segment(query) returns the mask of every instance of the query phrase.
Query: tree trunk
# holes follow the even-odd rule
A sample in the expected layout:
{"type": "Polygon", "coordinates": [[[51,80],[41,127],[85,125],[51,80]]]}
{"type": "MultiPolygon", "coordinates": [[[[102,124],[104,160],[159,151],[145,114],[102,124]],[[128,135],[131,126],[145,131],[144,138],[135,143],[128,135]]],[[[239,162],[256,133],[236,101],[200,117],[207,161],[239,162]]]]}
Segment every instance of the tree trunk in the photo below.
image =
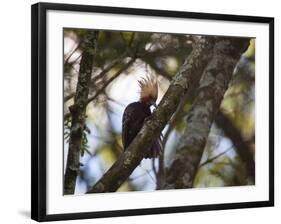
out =
{"type": "Polygon", "coordinates": [[[69,144],[69,148],[67,160],[66,169],[64,180],[64,194],[74,194],[75,190],[76,180],[79,170],[79,165],[81,142],[85,124],[85,114],[87,103],[92,70],[96,45],[96,41],[98,33],[97,31],[92,31],[88,30],[81,47],[82,51],[82,55],[80,65],[78,80],[75,96],[74,103],[69,109],[71,114],[71,118],[72,123],[70,133],[69,144]]]}
{"type": "Polygon", "coordinates": [[[212,37],[202,37],[197,42],[193,50],[178,73],[173,80],[165,95],[157,108],[152,115],[150,120],[147,121],[141,130],[127,149],[112,166],[94,186],[88,193],[101,192],[115,192],[126,180],[143,159],[144,153],[146,150],[159,135],[177,108],[182,97],[188,90],[190,86],[193,86],[196,81],[200,79],[204,69],[211,57],[213,52],[214,40],[212,37]]]}
{"type": "Polygon", "coordinates": [[[193,185],[193,181],[199,165],[210,129],[210,128],[219,108],[225,92],[227,89],[235,67],[241,55],[247,48],[249,44],[249,39],[245,38],[229,38],[219,37],[215,43],[213,56],[206,68],[200,81],[199,87],[197,95],[189,112],[186,117],[186,128],[179,142],[174,160],[167,172],[165,189],[191,188],[193,185]]]}

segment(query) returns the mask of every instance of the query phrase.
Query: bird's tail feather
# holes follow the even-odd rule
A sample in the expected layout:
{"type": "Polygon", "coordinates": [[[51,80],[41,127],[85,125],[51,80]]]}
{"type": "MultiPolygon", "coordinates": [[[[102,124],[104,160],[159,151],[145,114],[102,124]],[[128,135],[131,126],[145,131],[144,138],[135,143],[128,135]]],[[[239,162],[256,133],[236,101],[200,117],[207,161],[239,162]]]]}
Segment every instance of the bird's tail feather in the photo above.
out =
{"type": "Polygon", "coordinates": [[[148,151],[144,158],[156,158],[160,156],[163,152],[163,148],[162,137],[160,136],[154,143],[148,151]]]}

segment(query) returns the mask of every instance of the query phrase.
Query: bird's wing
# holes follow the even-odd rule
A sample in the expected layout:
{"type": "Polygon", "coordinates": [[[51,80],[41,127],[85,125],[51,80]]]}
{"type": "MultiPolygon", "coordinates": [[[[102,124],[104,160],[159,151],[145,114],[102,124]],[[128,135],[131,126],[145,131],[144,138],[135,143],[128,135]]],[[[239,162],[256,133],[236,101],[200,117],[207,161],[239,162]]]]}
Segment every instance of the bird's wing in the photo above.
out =
{"type": "Polygon", "coordinates": [[[132,120],[136,112],[136,108],[128,106],[125,110],[123,114],[122,125],[122,139],[124,147],[124,149],[126,149],[130,143],[130,141],[132,137],[132,120]]]}
{"type": "Polygon", "coordinates": [[[125,110],[123,114],[122,127],[122,139],[124,147],[124,149],[126,149],[135,137],[142,127],[144,122],[145,117],[149,116],[140,108],[138,104],[134,103],[134,104],[129,105],[125,110]]]}

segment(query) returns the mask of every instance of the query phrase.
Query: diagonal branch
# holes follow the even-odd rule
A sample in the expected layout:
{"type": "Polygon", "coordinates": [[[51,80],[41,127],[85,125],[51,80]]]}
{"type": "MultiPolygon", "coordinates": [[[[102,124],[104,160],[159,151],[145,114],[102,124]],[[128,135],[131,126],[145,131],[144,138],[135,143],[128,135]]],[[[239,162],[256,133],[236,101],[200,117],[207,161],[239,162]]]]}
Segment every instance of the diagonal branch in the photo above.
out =
{"type": "Polygon", "coordinates": [[[112,166],[94,186],[88,193],[107,192],[114,192],[125,182],[133,171],[139,164],[143,158],[145,151],[152,143],[154,139],[158,137],[165,126],[177,108],[183,95],[188,91],[189,87],[194,85],[194,83],[199,77],[199,80],[204,69],[212,55],[212,50],[214,43],[213,37],[201,37],[198,41],[194,49],[185,62],[178,73],[173,80],[166,93],[156,110],[152,113],[151,119],[146,122],[141,130],[127,149],[112,166]]]}
{"type": "Polygon", "coordinates": [[[179,142],[174,160],[167,172],[167,181],[165,189],[190,188],[193,186],[193,181],[197,171],[203,152],[205,145],[212,123],[219,108],[225,92],[231,79],[234,69],[241,55],[247,48],[249,44],[249,38],[234,38],[218,37],[214,49],[214,55],[205,70],[200,81],[200,83],[197,95],[189,112],[186,117],[186,128],[182,137],[179,142]]]}

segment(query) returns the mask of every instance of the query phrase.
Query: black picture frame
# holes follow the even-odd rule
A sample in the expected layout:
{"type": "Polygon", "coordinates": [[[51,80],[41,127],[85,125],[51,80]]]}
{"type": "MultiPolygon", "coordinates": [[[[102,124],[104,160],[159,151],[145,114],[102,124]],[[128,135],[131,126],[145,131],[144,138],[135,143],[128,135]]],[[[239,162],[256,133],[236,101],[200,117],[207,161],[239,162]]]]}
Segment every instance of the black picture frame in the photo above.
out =
{"type": "Polygon", "coordinates": [[[32,6],[32,14],[31,21],[32,29],[31,34],[32,38],[31,53],[32,64],[31,68],[32,76],[31,90],[32,100],[31,116],[32,136],[32,152],[31,159],[32,163],[31,170],[32,174],[31,191],[32,196],[31,205],[31,218],[38,221],[48,221],[107,217],[170,213],[227,209],[248,208],[274,206],[274,18],[266,17],[262,17],[201,13],[177,11],[169,11],[145,9],[111,7],[48,3],[37,3],[32,6]],[[236,203],[215,204],[190,206],[167,207],[143,209],[122,210],[94,212],[59,214],[50,215],[46,214],[46,140],[47,117],[46,110],[46,29],[46,14],[48,10],[59,10],[77,12],[95,12],[116,14],[164,17],[186,18],[225,21],[245,22],[249,22],[269,24],[269,115],[269,175],[269,200],[263,201],[236,203]]]}

